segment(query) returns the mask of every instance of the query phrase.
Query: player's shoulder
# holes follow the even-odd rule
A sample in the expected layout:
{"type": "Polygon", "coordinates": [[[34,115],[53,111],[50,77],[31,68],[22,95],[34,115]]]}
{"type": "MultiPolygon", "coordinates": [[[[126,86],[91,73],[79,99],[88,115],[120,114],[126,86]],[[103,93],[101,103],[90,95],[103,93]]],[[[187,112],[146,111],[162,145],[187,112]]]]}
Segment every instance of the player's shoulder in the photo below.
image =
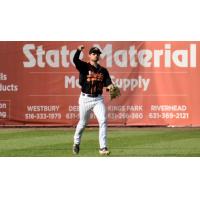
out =
{"type": "Polygon", "coordinates": [[[98,64],[99,68],[101,68],[101,70],[107,72],[108,71],[107,68],[104,67],[98,64]]]}

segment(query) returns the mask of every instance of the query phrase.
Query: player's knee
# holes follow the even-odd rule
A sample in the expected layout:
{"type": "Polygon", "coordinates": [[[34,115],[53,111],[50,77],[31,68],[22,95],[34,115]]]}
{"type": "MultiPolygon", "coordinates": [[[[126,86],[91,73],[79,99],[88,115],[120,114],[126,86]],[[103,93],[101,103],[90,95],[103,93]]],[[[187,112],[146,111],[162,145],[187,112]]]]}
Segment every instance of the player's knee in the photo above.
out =
{"type": "Polygon", "coordinates": [[[106,119],[102,119],[102,121],[101,119],[99,123],[100,127],[106,127],[107,125],[107,120],[106,119]]]}
{"type": "Polygon", "coordinates": [[[80,120],[79,122],[79,126],[84,127],[88,124],[87,123],[85,120],[80,120]]]}

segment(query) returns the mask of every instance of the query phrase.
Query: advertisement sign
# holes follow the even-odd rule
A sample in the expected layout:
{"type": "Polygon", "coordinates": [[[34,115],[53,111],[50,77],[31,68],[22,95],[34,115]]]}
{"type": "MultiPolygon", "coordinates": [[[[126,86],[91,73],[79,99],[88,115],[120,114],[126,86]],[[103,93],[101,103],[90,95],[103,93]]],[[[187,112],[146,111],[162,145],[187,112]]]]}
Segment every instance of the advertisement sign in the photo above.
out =
{"type": "MultiPolygon", "coordinates": [[[[108,69],[113,83],[117,85],[121,91],[121,96],[111,101],[108,93],[105,88],[103,95],[107,107],[108,121],[108,125],[119,126],[196,126],[200,125],[200,91],[198,87],[200,80],[200,42],[182,42],[124,41],[111,41],[75,42],[71,41],[53,42],[46,41],[38,42],[11,42],[0,42],[0,125],[14,126],[18,125],[27,126],[75,126],[79,119],[79,114],[78,99],[80,95],[79,74],[73,62],[73,57],[78,46],[82,44],[86,47],[79,58],[89,62],[88,53],[89,49],[93,46],[99,47],[102,51],[100,65],[108,69]]],[[[89,123],[91,125],[99,125],[93,113],[92,112],[89,123]]]]}

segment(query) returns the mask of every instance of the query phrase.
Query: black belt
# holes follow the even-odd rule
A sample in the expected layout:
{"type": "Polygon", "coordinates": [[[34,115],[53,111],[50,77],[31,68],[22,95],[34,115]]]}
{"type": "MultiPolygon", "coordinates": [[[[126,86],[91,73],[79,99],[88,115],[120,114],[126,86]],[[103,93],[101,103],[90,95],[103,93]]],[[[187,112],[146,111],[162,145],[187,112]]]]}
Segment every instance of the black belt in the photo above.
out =
{"type": "Polygon", "coordinates": [[[82,93],[82,96],[93,97],[97,97],[101,94],[88,94],[82,93]]]}

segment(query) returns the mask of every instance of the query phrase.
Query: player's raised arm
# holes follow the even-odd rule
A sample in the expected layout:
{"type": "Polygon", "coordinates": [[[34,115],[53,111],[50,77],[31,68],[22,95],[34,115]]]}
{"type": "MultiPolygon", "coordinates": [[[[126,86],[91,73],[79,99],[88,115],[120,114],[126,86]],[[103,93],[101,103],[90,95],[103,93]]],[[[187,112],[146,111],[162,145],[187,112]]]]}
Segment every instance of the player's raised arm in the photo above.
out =
{"type": "Polygon", "coordinates": [[[82,70],[82,66],[83,68],[85,64],[85,62],[79,59],[80,55],[84,48],[84,47],[85,46],[81,45],[79,46],[78,46],[77,50],[74,56],[73,61],[77,69],[80,71],[82,70]]]}

